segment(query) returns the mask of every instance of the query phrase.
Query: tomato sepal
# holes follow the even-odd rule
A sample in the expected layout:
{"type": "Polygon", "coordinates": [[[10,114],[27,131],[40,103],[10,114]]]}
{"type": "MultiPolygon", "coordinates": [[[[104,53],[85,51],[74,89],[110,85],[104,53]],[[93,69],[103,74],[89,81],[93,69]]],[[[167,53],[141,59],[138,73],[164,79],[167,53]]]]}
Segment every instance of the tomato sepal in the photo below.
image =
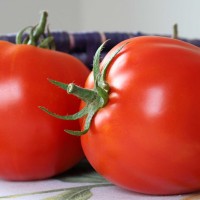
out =
{"type": "Polygon", "coordinates": [[[66,130],[64,131],[72,135],[80,136],[86,133],[87,133],[90,128],[90,125],[94,115],[98,112],[98,110],[104,107],[107,103],[109,99],[109,95],[110,87],[108,83],[106,81],[106,73],[109,66],[111,62],[127,43],[124,44],[116,50],[102,69],[102,71],[100,71],[100,59],[101,53],[107,41],[105,41],[97,50],[94,57],[93,64],[93,70],[94,84],[95,82],[93,89],[86,89],[78,86],[72,83],[68,84],[53,80],[49,80],[51,83],[67,91],[68,94],[72,94],[80,99],[85,102],[85,107],[78,112],[72,115],[64,115],[66,116],[59,115],[50,111],[46,108],[41,106],[40,109],[41,109],[54,117],[65,120],[75,120],[79,119],[83,117],[87,117],[86,118],[84,122],[84,129],[81,131],[66,130]]]}

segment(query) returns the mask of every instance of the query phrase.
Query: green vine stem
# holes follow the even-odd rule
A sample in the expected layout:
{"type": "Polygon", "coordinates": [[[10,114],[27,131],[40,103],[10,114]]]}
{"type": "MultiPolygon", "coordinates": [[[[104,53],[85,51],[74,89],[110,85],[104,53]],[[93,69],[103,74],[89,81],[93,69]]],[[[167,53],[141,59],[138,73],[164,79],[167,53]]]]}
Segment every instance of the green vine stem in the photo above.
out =
{"type": "Polygon", "coordinates": [[[42,110],[55,117],[60,119],[67,120],[75,120],[79,119],[83,117],[87,117],[86,118],[83,131],[65,130],[65,131],[70,134],[78,136],[80,136],[84,134],[89,130],[90,126],[92,120],[94,115],[98,112],[98,110],[105,106],[109,100],[109,92],[110,88],[108,84],[105,79],[106,77],[106,72],[111,62],[121,50],[127,43],[125,43],[114,52],[114,53],[103,67],[102,71],[100,71],[100,58],[101,52],[106,42],[104,42],[98,49],[94,57],[93,65],[94,87],[93,89],[88,89],[82,88],[72,83],[68,84],[63,83],[53,80],[49,80],[50,82],[63,89],[67,91],[67,93],[74,95],[86,103],[85,107],[83,109],[76,113],[72,115],[67,115],[65,116],[59,115],[50,111],[46,108],[44,107],[40,107],[42,110]]]}
{"type": "Polygon", "coordinates": [[[55,44],[54,39],[50,33],[50,32],[47,26],[47,34],[45,34],[45,30],[47,25],[47,20],[48,14],[46,11],[42,11],[41,17],[39,23],[35,26],[30,26],[26,27],[16,34],[16,44],[26,44],[36,46],[42,48],[55,49],[55,44]],[[28,34],[24,34],[28,31],[29,29],[29,33],[28,34]]]}
{"type": "Polygon", "coordinates": [[[178,24],[174,24],[173,27],[173,34],[172,38],[174,39],[178,39],[178,24]]]}

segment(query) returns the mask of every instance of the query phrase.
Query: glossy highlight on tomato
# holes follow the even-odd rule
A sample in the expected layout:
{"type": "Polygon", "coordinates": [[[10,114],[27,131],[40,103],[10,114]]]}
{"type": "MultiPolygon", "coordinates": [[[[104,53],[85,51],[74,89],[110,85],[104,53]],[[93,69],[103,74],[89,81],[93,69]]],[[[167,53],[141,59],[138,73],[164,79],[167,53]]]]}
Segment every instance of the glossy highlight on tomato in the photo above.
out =
{"type": "MultiPolygon", "coordinates": [[[[200,49],[197,47],[182,41],[165,37],[149,36],[142,36],[121,42],[110,51],[103,60],[101,64],[102,68],[115,51],[126,42],[128,42],[118,54],[113,59],[108,68],[105,79],[110,87],[108,103],[95,114],[92,120],[91,125],[87,133],[81,136],[81,141],[84,152],[91,165],[102,175],[113,183],[127,189],[141,193],[163,195],[188,193],[200,190],[200,102],[200,49]]],[[[85,88],[90,89],[94,87],[93,71],[86,82],[85,88]]],[[[84,123],[81,128],[84,129],[84,123]]]]}
{"type": "Polygon", "coordinates": [[[79,128],[79,123],[76,121],[62,121],[52,117],[43,112],[38,106],[45,106],[55,112],[62,114],[75,112],[79,109],[80,101],[76,98],[67,94],[66,92],[51,84],[48,79],[56,79],[65,82],[75,82],[82,87],[90,71],[78,60],[70,55],[52,50],[44,49],[29,45],[20,44],[18,45],[4,41],[0,41],[0,135],[0,178],[10,180],[31,180],[42,179],[50,177],[65,171],[81,160],[83,154],[80,142],[80,138],[66,134],[63,129],[67,127],[72,128],[79,128]]]}

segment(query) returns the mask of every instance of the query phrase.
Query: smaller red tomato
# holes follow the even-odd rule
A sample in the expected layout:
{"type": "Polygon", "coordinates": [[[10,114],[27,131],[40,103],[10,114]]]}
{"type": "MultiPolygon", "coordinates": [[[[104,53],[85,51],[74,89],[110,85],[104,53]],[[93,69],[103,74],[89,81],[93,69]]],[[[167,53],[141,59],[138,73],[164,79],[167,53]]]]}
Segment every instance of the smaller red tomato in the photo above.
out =
{"type": "Polygon", "coordinates": [[[42,179],[50,177],[65,171],[73,166],[83,158],[83,154],[80,142],[80,138],[67,134],[62,130],[65,128],[80,128],[78,121],[62,121],[52,117],[43,112],[38,106],[45,106],[53,111],[61,114],[77,112],[81,101],[55,86],[49,83],[48,78],[55,79],[65,82],[75,82],[79,85],[84,85],[85,80],[90,71],[77,59],[67,54],[51,50],[39,48],[31,45],[21,44],[13,44],[4,41],[0,41],[0,117],[1,121],[0,126],[0,178],[10,180],[31,180],[42,179]]]}

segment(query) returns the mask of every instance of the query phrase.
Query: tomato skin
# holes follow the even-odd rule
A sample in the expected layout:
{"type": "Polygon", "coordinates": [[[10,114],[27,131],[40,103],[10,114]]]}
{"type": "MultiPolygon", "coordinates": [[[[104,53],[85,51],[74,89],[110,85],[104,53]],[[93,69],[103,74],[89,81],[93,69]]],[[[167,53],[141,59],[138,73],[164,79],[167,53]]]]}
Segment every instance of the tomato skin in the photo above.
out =
{"type": "MultiPolygon", "coordinates": [[[[88,160],[96,170],[111,182],[124,188],[141,193],[162,195],[167,194],[181,194],[200,190],[200,116],[200,52],[199,48],[185,42],[168,38],[143,36],[124,41],[113,48],[102,61],[102,66],[116,49],[126,42],[129,42],[114,59],[109,67],[106,79],[110,87],[109,103],[95,114],[91,126],[87,133],[81,137],[81,141],[84,152],[88,160]]],[[[92,72],[86,82],[85,88],[91,88],[94,86],[92,72]]]]}
{"type": "Polygon", "coordinates": [[[65,133],[63,129],[79,129],[79,123],[75,121],[66,121],[55,118],[42,111],[38,106],[44,106],[54,112],[64,115],[75,112],[79,109],[80,101],[71,95],[68,95],[65,91],[50,83],[47,79],[59,80],[66,83],[75,82],[79,85],[84,85],[85,80],[89,73],[89,71],[81,62],[69,55],[51,50],[47,50],[28,45],[16,45],[1,40],[0,45],[0,117],[1,121],[0,128],[0,178],[10,180],[31,180],[42,179],[50,177],[60,173],[70,168],[83,158],[83,154],[79,138],[65,133]]]}

